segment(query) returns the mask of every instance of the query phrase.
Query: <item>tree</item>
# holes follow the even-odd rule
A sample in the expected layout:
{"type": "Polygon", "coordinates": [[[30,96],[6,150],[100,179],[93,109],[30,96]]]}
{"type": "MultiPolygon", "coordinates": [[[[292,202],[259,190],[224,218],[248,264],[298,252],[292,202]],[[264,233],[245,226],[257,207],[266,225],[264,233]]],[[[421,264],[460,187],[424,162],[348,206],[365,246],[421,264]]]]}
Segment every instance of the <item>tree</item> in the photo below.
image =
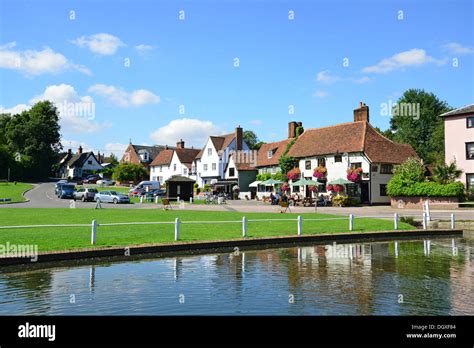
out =
{"type": "Polygon", "coordinates": [[[57,154],[62,148],[60,141],[60,134],[59,115],[55,106],[50,101],[43,101],[37,103],[29,110],[13,116],[0,115],[0,133],[4,133],[0,138],[0,142],[4,142],[11,156],[15,157],[17,162],[22,162],[24,167],[29,169],[24,171],[24,178],[29,179],[42,179],[47,177],[52,174],[52,166],[57,160],[57,154]]]}
{"type": "Polygon", "coordinates": [[[393,115],[390,122],[390,129],[393,133],[393,140],[397,142],[410,144],[424,161],[426,163],[444,162],[444,123],[440,115],[452,109],[445,101],[441,101],[435,94],[416,89],[408,89],[397,102],[392,111],[393,115]],[[399,113],[406,106],[412,108],[412,114],[408,115],[399,113]],[[419,114],[413,112],[419,108],[419,114]]]}
{"type": "Polygon", "coordinates": [[[257,148],[259,141],[257,135],[252,131],[248,130],[243,132],[243,140],[246,142],[250,149],[254,150],[259,148],[260,147],[257,148]]]}
{"type": "Polygon", "coordinates": [[[119,164],[119,162],[116,155],[113,153],[111,153],[109,157],[111,166],[115,166],[119,164]]]}
{"type": "Polygon", "coordinates": [[[132,163],[122,163],[117,166],[114,170],[113,175],[113,179],[122,182],[126,181],[130,181],[137,182],[145,178],[149,175],[145,167],[141,165],[132,163]]]}
{"type": "Polygon", "coordinates": [[[283,174],[287,174],[288,172],[289,171],[294,168],[297,162],[297,160],[293,157],[289,157],[285,155],[281,155],[279,159],[279,164],[281,171],[283,174]]]}
{"type": "Polygon", "coordinates": [[[433,169],[433,179],[437,182],[443,184],[454,182],[459,179],[463,171],[457,168],[456,162],[454,161],[447,165],[445,163],[437,165],[433,169]]]}

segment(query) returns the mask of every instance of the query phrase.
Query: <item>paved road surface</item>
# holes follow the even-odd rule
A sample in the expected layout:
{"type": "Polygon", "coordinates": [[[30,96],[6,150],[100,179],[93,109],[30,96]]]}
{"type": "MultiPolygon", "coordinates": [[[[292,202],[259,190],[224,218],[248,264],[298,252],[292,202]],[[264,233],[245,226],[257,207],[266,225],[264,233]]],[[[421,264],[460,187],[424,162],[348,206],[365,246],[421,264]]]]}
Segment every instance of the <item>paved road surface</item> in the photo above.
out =
{"type": "MultiPolygon", "coordinates": [[[[93,209],[95,206],[95,202],[84,202],[57,198],[54,193],[54,183],[42,183],[35,185],[34,189],[28,191],[24,196],[30,200],[29,202],[13,204],[1,204],[0,208],[70,208],[74,203],[76,208],[86,208],[93,209]]],[[[361,207],[347,207],[343,208],[333,207],[318,207],[317,211],[322,213],[346,215],[353,214],[356,216],[392,216],[396,211],[401,216],[409,216],[416,215],[421,217],[421,210],[393,209],[389,206],[363,206],[361,207]]],[[[259,202],[258,201],[230,201],[224,205],[192,205],[186,204],[183,209],[196,210],[208,210],[227,211],[250,212],[279,212],[279,207],[259,202]]],[[[474,209],[466,209],[444,210],[433,210],[431,215],[435,218],[449,219],[449,216],[453,211],[458,219],[474,220],[474,209]]],[[[103,203],[103,208],[120,209],[160,209],[161,205],[149,204],[111,204],[103,203]]],[[[314,207],[293,207],[291,212],[300,213],[308,213],[316,211],[314,207]]]]}

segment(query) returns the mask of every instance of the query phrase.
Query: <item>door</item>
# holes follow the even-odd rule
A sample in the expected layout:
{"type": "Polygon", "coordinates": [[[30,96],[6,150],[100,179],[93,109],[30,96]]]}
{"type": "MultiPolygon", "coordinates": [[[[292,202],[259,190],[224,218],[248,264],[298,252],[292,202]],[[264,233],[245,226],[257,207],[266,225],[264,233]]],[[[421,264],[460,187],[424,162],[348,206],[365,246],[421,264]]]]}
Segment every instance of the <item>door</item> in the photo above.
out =
{"type": "Polygon", "coordinates": [[[369,190],[369,183],[367,182],[362,182],[361,185],[361,203],[370,203],[369,190]]]}

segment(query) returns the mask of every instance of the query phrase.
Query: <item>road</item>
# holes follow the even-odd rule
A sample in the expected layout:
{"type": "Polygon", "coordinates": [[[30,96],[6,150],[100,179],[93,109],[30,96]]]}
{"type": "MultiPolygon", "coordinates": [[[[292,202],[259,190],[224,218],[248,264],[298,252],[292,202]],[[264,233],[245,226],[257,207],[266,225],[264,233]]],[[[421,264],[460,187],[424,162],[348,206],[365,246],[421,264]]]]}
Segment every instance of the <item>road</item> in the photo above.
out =
{"type": "MultiPolygon", "coordinates": [[[[87,208],[91,209],[95,208],[95,202],[88,202],[74,201],[70,199],[60,199],[55,196],[54,189],[54,183],[49,182],[36,184],[34,188],[26,193],[25,196],[30,201],[25,203],[5,204],[1,204],[0,208],[87,208]]],[[[422,211],[420,210],[394,209],[389,206],[362,206],[360,207],[318,207],[317,211],[321,213],[344,215],[354,214],[356,216],[365,216],[376,217],[378,216],[389,217],[396,213],[400,216],[416,216],[421,217],[422,211]]],[[[279,212],[279,207],[260,202],[239,200],[240,201],[228,201],[228,204],[222,205],[192,205],[186,204],[182,209],[246,212],[279,212]]],[[[442,210],[432,210],[432,216],[436,219],[442,218],[448,220],[451,213],[455,213],[456,219],[467,220],[474,220],[474,209],[466,209],[442,210]]],[[[148,204],[111,204],[103,203],[103,208],[120,209],[159,209],[162,205],[148,204]]],[[[307,213],[314,212],[314,207],[292,207],[291,211],[295,213],[307,213]]],[[[174,209],[181,209],[177,207],[174,209]]]]}

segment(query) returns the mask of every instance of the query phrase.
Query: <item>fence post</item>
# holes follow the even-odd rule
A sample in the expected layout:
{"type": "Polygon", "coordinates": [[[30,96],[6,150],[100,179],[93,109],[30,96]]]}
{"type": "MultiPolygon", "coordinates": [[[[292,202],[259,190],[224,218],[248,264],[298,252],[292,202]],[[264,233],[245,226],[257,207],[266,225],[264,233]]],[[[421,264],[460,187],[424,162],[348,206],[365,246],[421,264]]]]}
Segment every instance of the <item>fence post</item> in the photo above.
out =
{"type": "Polygon", "coordinates": [[[455,215],[453,212],[451,215],[451,229],[455,229],[455,215]]]}
{"type": "Polygon", "coordinates": [[[398,230],[398,213],[394,213],[394,230],[398,230]]]}
{"type": "Polygon", "coordinates": [[[354,216],[355,215],[351,214],[349,216],[349,230],[352,231],[353,231],[354,223],[354,216]]]}
{"type": "Polygon", "coordinates": [[[140,202],[142,205],[143,201],[144,196],[140,196],[140,202]]]}
{"type": "Polygon", "coordinates": [[[243,237],[246,237],[247,235],[247,220],[245,216],[243,216],[242,219],[242,233],[243,237]]]}
{"type": "Polygon", "coordinates": [[[178,194],[177,199],[177,204],[181,203],[180,202],[180,198],[178,194]]]}
{"type": "Polygon", "coordinates": [[[96,237],[97,225],[96,220],[92,220],[91,229],[91,244],[94,245],[96,244],[96,237]]]}
{"type": "Polygon", "coordinates": [[[427,228],[427,213],[425,212],[423,212],[423,218],[422,216],[423,222],[422,220],[423,225],[423,229],[426,230],[427,228]]]}
{"type": "Polygon", "coordinates": [[[158,204],[159,196],[156,196],[155,199],[155,204],[158,204]]]}
{"type": "Polygon", "coordinates": [[[181,219],[177,218],[175,220],[175,241],[178,241],[180,237],[180,220],[181,219]]]}
{"type": "Polygon", "coordinates": [[[425,209],[427,216],[428,221],[431,221],[430,209],[429,205],[429,201],[427,199],[425,202],[425,209]]]}
{"type": "Polygon", "coordinates": [[[189,203],[192,204],[193,202],[193,197],[191,196],[189,200],[189,203]]]}
{"type": "Polygon", "coordinates": [[[297,230],[298,236],[301,236],[302,234],[302,218],[300,214],[297,218],[297,230]]]}

